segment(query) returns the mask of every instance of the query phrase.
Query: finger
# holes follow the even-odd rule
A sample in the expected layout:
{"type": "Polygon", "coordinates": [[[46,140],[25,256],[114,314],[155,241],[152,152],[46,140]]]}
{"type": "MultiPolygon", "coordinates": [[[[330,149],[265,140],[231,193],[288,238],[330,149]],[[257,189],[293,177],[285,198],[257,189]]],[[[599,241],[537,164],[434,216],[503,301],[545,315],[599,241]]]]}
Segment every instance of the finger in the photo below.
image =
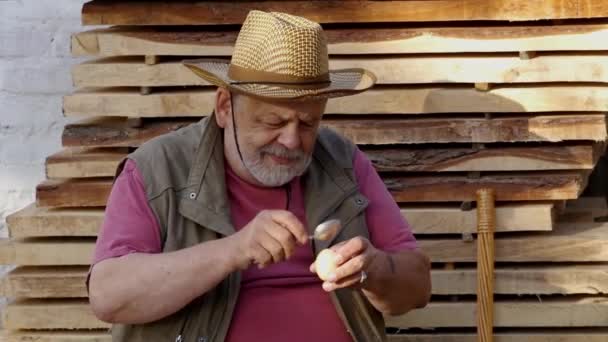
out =
{"type": "Polygon", "coordinates": [[[288,211],[282,210],[271,211],[271,217],[273,221],[287,228],[296,239],[296,240],[302,244],[306,244],[308,241],[308,233],[307,231],[301,222],[295,215],[288,211]]]}
{"type": "Polygon", "coordinates": [[[264,249],[271,255],[272,262],[276,263],[284,260],[285,256],[283,248],[281,244],[269,234],[265,233],[258,236],[257,241],[261,246],[264,249]]]}
{"type": "Polygon", "coordinates": [[[336,289],[352,287],[357,287],[361,286],[361,273],[353,275],[342,279],[338,282],[331,282],[327,281],[322,284],[323,289],[328,292],[336,290],[336,289]]]}
{"type": "Polygon", "coordinates": [[[331,282],[339,283],[344,280],[354,275],[359,276],[362,271],[366,269],[369,263],[369,256],[366,254],[361,254],[349,260],[345,263],[340,266],[335,270],[334,274],[330,276],[327,280],[331,282]]]}
{"type": "Polygon", "coordinates": [[[341,257],[337,259],[338,266],[357,256],[365,252],[370,242],[366,239],[361,237],[356,237],[346,241],[342,244],[335,246],[334,251],[341,257]]]}
{"type": "Polygon", "coordinates": [[[265,249],[261,246],[257,246],[253,248],[252,247],[252,252],[253,262],[258,265],[259,268],[263,268],[269,264],[271,264],[270,263],[272,259],[272,255],[265,249]]]}
{"type": "Polygon", "coordinates": [[[270,236],[280,243],[284,253],[286,259],[289,259],[293,254],[296,246],[296,242],[295,238],[291,233],[291,232],[284,227],[280,225],[275,223],[268,227],[267,231],[270,236]]]}
{"type": "Polygon", "coordinates": [[[316,273],[316,264],[314,261],[309,267],[310,272],[312,273],[316,273]]]}

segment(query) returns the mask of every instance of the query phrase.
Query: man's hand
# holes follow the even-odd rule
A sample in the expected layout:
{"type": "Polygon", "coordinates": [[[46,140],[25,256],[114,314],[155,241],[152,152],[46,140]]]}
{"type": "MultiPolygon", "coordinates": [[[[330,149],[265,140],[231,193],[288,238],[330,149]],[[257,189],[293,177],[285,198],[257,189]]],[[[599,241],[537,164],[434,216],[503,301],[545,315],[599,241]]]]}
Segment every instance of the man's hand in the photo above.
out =
{"type": "MultiPolygon", "coordinates": [[[[336,260],[337,267],[333,275],[330,275],[328,279],[322,284],[324,291],[332,291],[336,289],[354,286],[359,286],[363,271],[368,272],[370,266],[378,256],[380,252],[367,239],[360,237],[356,237],[351,239],[330,247],[337,255],[336,260]]],[[[316,273],[316,266],[314,262],[310,267],[311,272],[316,273]]]]}
{"type": "Polygon", "coordinates": [[[304,245],[308,242],[308,234],[302,223],[290,212],[283,210],[266,210],[260,212],[257,216],[238,232],[231,237],[235,244],[235,252],[237,256],[237,267],[241,269],[246,269],[252,262],[262,268],[272,263],[277,263],[290,258],[293,254],[297,243],[304,245]]]}

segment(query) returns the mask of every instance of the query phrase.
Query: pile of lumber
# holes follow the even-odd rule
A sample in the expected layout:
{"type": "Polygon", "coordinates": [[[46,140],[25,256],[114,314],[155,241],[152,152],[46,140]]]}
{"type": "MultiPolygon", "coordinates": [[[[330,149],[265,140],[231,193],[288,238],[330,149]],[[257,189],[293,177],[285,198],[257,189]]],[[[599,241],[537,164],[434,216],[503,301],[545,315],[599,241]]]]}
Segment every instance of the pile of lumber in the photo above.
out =
{"type": "Polygon", "coordinates": [[[586,186],[589,174],[605,150],[608,99],[608,20],[608,2],[599,0],[575,1],[481,1],[477,0],[399,1],[171,2],[94,0],[83,7],[83,24],[113,26],[72,35],[72,55],[91,58],[71,70],[77,91],[64,97],[64,115],[79,119],[65,127],[62,139],[64,150],[47,158],[47,179],[36,188],[36,203],[8,217],[10,239],[0,246],[0,263],[19,266],[2,280],[1,293],[12,300],[4,310],[4,328],[9,341],[109,341],[108,326],[94,317],[88,304],[85,280],[115,168],[121,159],[148,139],[181,128],[211,113],[215,89],[188,71],[179,61],[195,56],[229,58],[240,24],[250,9],[275,10],[303,15],[323,23],[328,36],[331,68],[360,67],[371,69],[379,78],[374,90],[352,97],[330,100],[323,124],[354,140],[370,158],[414,229],[421,246],[433,261],[433,298],[428,307],[397,317],[386,317],[392,341],[441,342],[475,341],[476,257],[475,190],[487,186],[497,191],[495,322],[497,341],[574,342],[608,340],[608,272],[608,224],[593,220],[607,213],[604,200],[577,199],[586,186]]]}

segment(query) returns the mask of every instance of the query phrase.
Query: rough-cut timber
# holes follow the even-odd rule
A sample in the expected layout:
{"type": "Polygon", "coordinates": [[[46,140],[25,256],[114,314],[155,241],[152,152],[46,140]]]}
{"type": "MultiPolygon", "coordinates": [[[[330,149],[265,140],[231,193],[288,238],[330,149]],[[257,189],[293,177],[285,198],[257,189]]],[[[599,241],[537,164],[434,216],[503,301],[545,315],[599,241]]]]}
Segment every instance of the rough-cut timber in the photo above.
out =
{"type": "Polygon", "coordinates": [[[100,149],[82,150],[78,149],[72,150],[68,149],[49,156],[46,160],[46,170],[47,178],[84,178],[113,176],[119,163],[128,153],[127,149],[123,148],[117,149],[100,149]]]}
{"type": "MultiPolygon", "coordinates": [[[[335,114],[416,114],[484,112],[495,113],[519,113],[561,111],[608,111],[608,88],[600,85],[579,84],[539,85],[533,84],[496,87],[486,92],[477,91],[472,86],[462,85],[427,86],[378,86],[373,89],[357,95],[332,99],[327,104],[326,113],[335,114]]],[[[166,90],[144,95],[132,88],[116,88],[78,91],[74,94],[65,96],[63,107],[66,116],[121,116],[134,117],[201,116],[211,114],[215,101],[215,88],[206,87],[202,89],[166,90]]]]}
{"type": "Polygon", "coordinates": [[[59,236],[70,237],[87,236],[96,237],[103,220],[104,213],[102,209],[89,209],[83,208],[61,209],[37,207],[34,203],[27,207],[7,217],[7,224],[10,238],[43,237],[48,237],[59,236]]]}
{"type": "Polygon", "coordinates": [[[109,328],[110,324],[98,320],[94,315],[91,308],[86,300],[71,300],[64,299],[60,300],[29,300],[17,301],[9,304],[4,311],[4,329],[31,329],[35,330],[44,329],[100,329],[109,328]]]}
{"type": "MultiPolygon", "coordinates": [[[[371,28],[329,29],[325,30],[328,40],[328,53],[335,55],[426,53],[498,52],[543,51],[600,51],[608,49],[608,23],[594,24],[589,23],[570,25],[522,25],[500,26],[469,25],[446,27],[427,27],[417,28],[401,27],[395,23],[391,28],[371,28]]],[[[237,36],[237,31],[204,31],[203,29],[182,27],[178,30],[168,27],[116,27],[112,28],[99,29],[73,34],[71,42],[71,51],[74,56],[170,55],[185,56],[230,56],[237,36]]]]}
{"type": "MultiPolygon", "coordinates": [[[[497,342],[595,342],[603,342],[608,340],[608,333],[591,328],[584,330],[560,330],[556,331],[544,330],[538,330],[510,332],[500,332],[494,333],[494,341],[497,342]]],[[[413,333],[389,335],[388,342],[477,342],[479,337],[474,333],[466,333],[460,332],[456,333],[436,332],[431,332],[427,333],[413,333]]]]}
{"type": "Polygon", "coordinates": [[[441,175],[423,176],[400,176],[383,178],[385,184],[397,202],[419,202],[474,201],[476,190],[480,188],[493,188],[497,192],[496,200],[501,201],[559,200],[576,199],[585,188],[586,176],[576,171],[563,172],[519,174],[501,174],[482,176],[478,178],[472,178],[465,176],[445,176],[441,175]]]}
{"type": "MultiPolygon", "coordinates": [[[[555,142],[569,140],[605,141],[607,135],[605,115],[595,114],[583,115],[575,114],[523,117],[502,117],[490,120],[476,117],[468,118],[458,117],[454,118],[398,119],[373,119],[368,116],[356,120],[329,118],[323,121],[323,125],[334,129],[358,144],[380,145],[395,144],[456,143],[528,142],[555,142]]],[[[181,119],[168,121],[164,120],[146,122],[140,127],[129,127],[125,121],[117,118],[102,118],[66,125],[62,138],[63,147],[115,147],[125,146],[136,147],[148,140],[162,134],[175,130],[193,122],[181,119]]]]}
{"type": "MultiPolygon", "coordinates": [[[[330,59],[330,69],[336,69],[359,67],[373,71],[378,79],[378,84],[466,83],[528,83],[551,82],[608,82],[608,54],[582,54],[542,55],[529,60],[522,60],[516,54],[502,55],[432,55],[396,57],[336,58],[330,59]]],[[[153,65],[146,65],[141,57],[118,57],[85,62],[72,68],[72,78],[76,87],[106,87],[139,86],[163,87],[172,86],[205,86],[210,84],[193,73],[178,60],[169,61],[153,65]]]]}
{"type": "Polygon", "coordinates": [[[105,203],[100,203],[99,199],[108,197],[111,189],[108,185],[108,180],[95,178],[93,179],[79,179],[57,180],[48,180],[41,183],[36,187],[36,204],[40,207],[92,207],[105,205],[105,203]]]}
{"type": "Polygon", "coordinates": [[[0,265],[46,266],[50,266],[59,265],[63,266],[82,265],[89,265],[92,261],[95,243],[95,239],[85,238],[76,239],[57,238],[53,239],[31,239],[4,241],[0,244],[0,265]]]}
{"type": "Polygon", "coordinates": [[[604,149],[603,144],[590,144],[529,146],[509,147],[495,147],[489,146],[482,148],[438,147],[422,146],[418,148],[364,149],[366,154],[378,171],[484,171],[510,171],[543,170],[578,169],[593,169],[604,149]]]}
{"type": "MultiPolygon", "coordinates": [[[[432,234],[453,234],[476,233],[476,209],[466,211],[456,206],[430,206],[426,204],[422,206],[406,206],[401,209],[402,213],[411,226],[415,234],[419,235],[432,234]]],[[[553,203],[529,203],[503,204],[496,207],[496,231],[500,232],[515,231],[548,231],[552,230],[555,213],[553,203]]]]}
{"type": "MultiPolygon", "coordinates": [[[[534,295],[547,295],[558,294],[562,295],[579,294],[603,294],[608,293],[608,272],[604,265],[586,265],[564,266],[541,265],[526,267],[511,267],[497,268],[495,273],[496,279],[495,294],[534,295]]],[[[21,267],[12,271],[2,279],[1,295],[13,298],[86,298],[88,295],[85,284],[88,267],[52,267],[21,267]]],[[[432,270],[433,295],[476,295],[476,272],[474,268],[448,270],[432,270]]]]}
{"type": "Polygon", "coordinates": [[[88,331],[89,330],[60,331],[16,331],[6,332],[4,337],[6,342],[87,342],[111,342],[111,334],[106,330],[88,331]]]}
{"type": "Polygon", "coordinates": [[[279,11],[299,15],[321,23],[397,22],[492,20],[518,21],[548,19],[595,18],[608,16],[608,4],[601,0],[573,0],[566,2],[558,0],[512,0],[507,3],[500,0],[446,0],[426,1],[422,0],[404,1],[257,1],[238,2],[214,1],[197,2],[177,1],[167,2],[145,1],[106,1],[94,0],[83,5],[82,18],[83,25],[204,25],[241,24],[250,10],[279,11]]]}
{"type": "MultiPolygon", "coordinates": [[[[496,261],[501,262],[603,262],[608,261],[608,251],[605,247],[608,239],[608,223],[562,223],[550,234],[541,232],[521,234],[514,236],[496,238],[496,261]]],[[[420,239],[419,244],[433,262],[476,262],[476,244],[458,239],[430,239],[426,240],[420,239]]]]}
{"type": "MultiPolygon", "coordinates": [[[[570,298],[566,299],[560,299],[501,301],[495,302],[495,308],[494,327],[600,327],[605,326],[608,313],[608,297],[590,297],[579,299],[570,298]]],[[[412,311],[403,316],[391,317],[387,318],[387,326],[404,328],[419,327],[423,328],[444,327],[472,327],[476,326],[475,302],[437,302],[429,304],[426,308],[412,311]]]]}

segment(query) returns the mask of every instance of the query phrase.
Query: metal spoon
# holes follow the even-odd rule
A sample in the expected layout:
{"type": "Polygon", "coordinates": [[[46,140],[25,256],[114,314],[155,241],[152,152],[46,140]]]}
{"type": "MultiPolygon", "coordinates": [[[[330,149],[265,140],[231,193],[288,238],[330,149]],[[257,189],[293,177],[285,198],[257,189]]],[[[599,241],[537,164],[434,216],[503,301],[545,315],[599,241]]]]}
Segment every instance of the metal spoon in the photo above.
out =
{"type": "Polygon", "coordinates": [[[309,236],[309,239],[314,239],[318,241],[329,241],[333,239],[340,232],[342,228],[340,219],[334,219],[323,222],[316,227],[312,235],[309,236]]]}

